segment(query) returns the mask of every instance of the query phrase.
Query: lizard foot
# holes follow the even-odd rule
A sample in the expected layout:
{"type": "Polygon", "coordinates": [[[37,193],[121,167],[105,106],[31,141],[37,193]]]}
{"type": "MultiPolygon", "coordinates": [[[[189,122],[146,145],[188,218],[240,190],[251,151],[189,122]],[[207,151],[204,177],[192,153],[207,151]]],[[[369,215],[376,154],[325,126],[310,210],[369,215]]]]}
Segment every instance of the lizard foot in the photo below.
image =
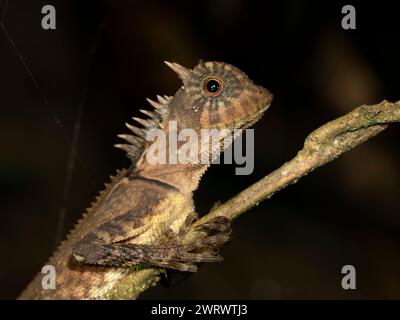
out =
{"type": "MultiPolygon", "coordinates": [[[[90,243],[81,245],[73,251],[75,259],[82,263],[93,264],[116,267],[125,267],[142,264],[173,269],[180,271],[196,272],[198,269],[196,264],[206,262],[220,262],[224,259],[218,254],[219,249],[231,239],[230,222],[227,218],[218,217],[208,222],[203,224],[195,228],[201,231],[206,232],[206,236],[186,243],[183,240],[184,234],[187,233],[188,226],[184,227],[173,241],[162,244],[141,244],[123,243],[101,244],[90,243]]],[[[189,226],[198,216],[194,214],[189,216],[187,221],[189,226]]]]}

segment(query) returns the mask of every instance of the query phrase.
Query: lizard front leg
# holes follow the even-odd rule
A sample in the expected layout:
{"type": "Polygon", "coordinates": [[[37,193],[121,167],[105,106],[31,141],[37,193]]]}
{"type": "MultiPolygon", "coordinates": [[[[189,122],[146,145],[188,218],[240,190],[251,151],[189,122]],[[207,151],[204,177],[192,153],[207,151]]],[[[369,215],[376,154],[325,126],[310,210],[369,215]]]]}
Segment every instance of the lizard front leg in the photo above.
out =
{"type": "Polygon", "coordinates": [[[166,235],[169,239],[166,244],[133,244],[124,242],[107,244],[98,239],[97,240],[94,233],[90,242],[88,239],[77,244],[73,250],[73,254],[76,260],[82,263],[108,266],[115,267],[124,267],[141,264],[169,268],[181,271],[197,272],[197,268],[196,263],[209,262],[219,262],[223,260],[217,251],[230,240],[231,235],[229,219],[219,217],[197,228],[202,231],[206,232],[206,237],[200,239],[196,239],[188,243],[183,243],[184,236],[188,233],[189,227],[196,218],[197,214],[190,214],[179,231],[178,234],[171,238],[171,235],[166,235]]]}

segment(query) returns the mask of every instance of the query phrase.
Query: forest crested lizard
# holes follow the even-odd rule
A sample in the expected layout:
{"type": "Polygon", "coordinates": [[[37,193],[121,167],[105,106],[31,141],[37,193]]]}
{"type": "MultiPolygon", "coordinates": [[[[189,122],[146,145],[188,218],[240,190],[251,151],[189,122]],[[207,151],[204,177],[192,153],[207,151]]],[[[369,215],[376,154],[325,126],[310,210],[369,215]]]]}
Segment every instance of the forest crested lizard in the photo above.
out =
{"type": "MultiPolygon", "coordinates": [[[[98,292],[86,292],[85,281],[90,281],[93,287],[104,288],[112,277],[119,277],[111,269],[141,264],[194,272],[198,269],[195,263],[221,261],[217,250],[230,239],[229,221],[218,216],[213,222],[200,226],[209,235],[201,240],[196,240],[191,243],[181,243],[187,229],[197,217],[193,201],[193,194],[209,164],[201,163],[154,164],[146,161],[146,153],[153,142],[146,140],[146,133],[155,128],[163,129],[167,136],[171,133],[167,124],[171,121],[176,121],[178,130],[190,128],[198,132],[202,129],[241,129],[248,128],[257,121],[268,108],[272,101],[272,94],[261,86],[257,86],[242,72],[234,66],[220,62],[200,62],[192,71],[176,63],[165,62],[181,77],[183,85],[173,97],[157,96],[158,102],[147,99],[155,110],[151,112],[142,110],[150,119],[133,118],[144,128],[127,125],[134,135],[118,135],[128,143],[115,146],[125,150],[133,165],[119,173],[100,195],[81,221],[50,259],[49,264],[62,271],[57,274],[57,293],[48,297],[67,298],[95,297],[102,295],[98,292]],[[68,282],[73,291],[63,290],[63,285],[68,282]],[[93,274],[94,270],[104,270],[102,277],[93,274]],[[68,257],[60,255],[61,251],[71,253],[68,257]]],[[[46,291],[33,293],[29,298],[46,298],[46,291]]],[[[219,149],[213,151],[212,157],[220,153],[219,149]]],[[[40,281],[40,273],[34,281],[40,281]]]]}

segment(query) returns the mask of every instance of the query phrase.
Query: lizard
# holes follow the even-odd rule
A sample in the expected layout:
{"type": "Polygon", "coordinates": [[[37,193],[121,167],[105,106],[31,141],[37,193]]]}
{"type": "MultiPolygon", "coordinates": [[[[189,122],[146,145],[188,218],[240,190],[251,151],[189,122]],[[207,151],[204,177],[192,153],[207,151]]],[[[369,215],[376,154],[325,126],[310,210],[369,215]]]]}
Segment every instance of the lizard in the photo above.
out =
{"type": "MultiPolygon", "coordinates": [[[[41,289],[32,290],[36,284],[31,283],[20,298],[83,298],[100,296],[99,292],[85,292],[85,281],[95,282],[93,286],[105,287],[112,270],[142,264],[154,267],[159,267],[181,271],[196,272],[198,263],[223,261],[218,253],[219,249],[231,239],[230,220],[219,216],[207,224],[197,227],[208,233],[204,239],[183,243],[183,239],[190,225],[198,218],[193,201],[193,193],[198,187],[201,178],[210,165],[211,161],[198,163],[151,163],[145,158],[154,142],[146,139],[148,133],[154,129],[162,130],[168,136],[172,134],[169,123],[175,120],[178,130],[190,128],[198,132],[203,129],[247,129],[261,118],[272,102],[273,96],[267,89],[253,83],[247,75],[233,65],[215,61],[201,62],[192,69],[188,69],[177,63],[165,62],[179,77],[183,83],[174,96],[157,96],[157,101],[147,99],[154,111],[141,110],[148,118],[133,118],[141,127],[125,124],[132,133],[118,135],[127,143],[114,145],[126,151],[127,155],[131,160],[131,165],[117,174],[71,233],[47,263],[64,272],[57,275],[57,294],[49,295],[41,289]],[[62,288],[67,282],[75,284],[72,291],[68,292],[62,288]],[[104,277],[93,278],[93,272],[100,270],[105,273],[104,277]],[[67,256],[59,252],[70,252],[67,256]]],[[[212,151],[208,157],[214,158],[233,141],[234,137],[219,149],[212,151]]],[[[40,280],[40,273],[33,282],[40,280]]],[[[200,158],[206,156],[200,153],[200,158]]]]}

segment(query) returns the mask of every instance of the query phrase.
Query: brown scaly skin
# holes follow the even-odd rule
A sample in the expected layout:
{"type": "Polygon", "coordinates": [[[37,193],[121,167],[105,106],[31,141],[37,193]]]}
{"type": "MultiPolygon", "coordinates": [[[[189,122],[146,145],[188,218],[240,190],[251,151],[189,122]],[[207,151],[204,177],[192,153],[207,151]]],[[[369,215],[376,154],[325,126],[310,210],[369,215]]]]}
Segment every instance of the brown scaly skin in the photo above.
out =
{"type": "Polygon", "coordinates": [[[54,254],[48,263],[63,272],[57,274],[57,291],[32,289],[41,287],[34,283],[40,281],[43,275],[39,274],[20,297],[26,299],[56,298],[65,299],[95,298],[102,295],[98,292],[86,292],[85,282],[93,283],[92,287],[102,288],[108,285],[110,277],[122,276],[118,268],[140,264],[170,268],[178,270],[195,272],[197,268],[196,263],[221,261],[221,257],[217,255],[219,248],[230,239],[229,221],[219,219],[207,226],[210,236],[201,241],[184,245],[180,243],[188,227],[196,218],[192,194],[197,188],[201,177],[208,168],[209,164],[151,164],[147,162],[145,156],[151,144],[144,139],[147,130],[154,128],[162,128],[168,137],[170,133],[168,123],[174,119],[177,123],[178,129],[190,128],[199,133],[201,129],[241,129],[249,127],[258,120],[269,106],[273,96],[265,89],[254,84],[247,76],[234,66],[219,62],[200,62],[192,71],[174,63],[167,63],[183,80],[183,85],[173,97],[158,97],[158,102],[148,100],[155,107],[156,112],[141,111],[150,117],[146,120],[134,118],[145,127],[141,129],[127,125],[136,135],[119,135],[130,144],[116,146],[126,150],[133,163],[130,168],[119,173],[93,206],[54,254]],[[211,81],[217,81],[220,89],[212,94],[207,86],[211,81]],[[59,254],[66,251],[71,253],[70,257],[59,254]],[[62,290],[67,282],[69,290],[62,290]]]}

